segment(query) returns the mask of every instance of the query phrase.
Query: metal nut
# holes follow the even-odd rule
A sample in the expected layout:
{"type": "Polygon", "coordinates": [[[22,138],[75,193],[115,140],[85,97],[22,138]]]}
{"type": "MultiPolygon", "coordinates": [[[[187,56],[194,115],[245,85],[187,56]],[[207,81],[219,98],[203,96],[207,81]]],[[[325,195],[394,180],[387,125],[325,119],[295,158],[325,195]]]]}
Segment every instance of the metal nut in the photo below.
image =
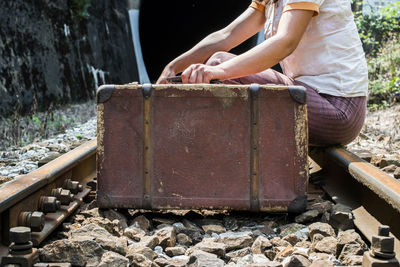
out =
{"type": "Polygon", "coordinates": [[[55,212],[59,209],[61,204],[60,201],[58,201],[56,197],[50,196],[42,196],[41,198],[40,196],[39,204],[40,210],[45,213],[50,213],[55,212]]]}
{"type": "Polygon", "coordinates": [[[27,227],[19,226],[20,227],[16,227],[10,228],[9,233],[10,242],[17,244],[21,244],[28,243],[31,239],[31,229],[27,227]]]}
{"type": "Polygon", "coordinates": [[[374,236],[376,235],[372,236],[371,248],[374,252],[393,253],[394,249],[394,237],[386,236],[374,236]]]}
{"type": "Polygon", "coordinates": [[[23,226],[30,227],[31,231],[38,232],[40,232],[43,228],[45,224],[45,221],[44,214],[45,213],[36,211],[34,212],[26,211],[20,213],[18,220],[19,225],[23,226]]]}
{"type": "Polygon", "coordinates": [[[81,192],[83,189],[82,185],[77,181],[72,181],[71,179],[67,179],[64,183],[63,188],[71,191],[71,193],[76,194],[79,192],[81,192]]]}
{"type": "Polygon", "coordinates": [[[53,197],[54,196],[59,200],[62,205],[69,205],[69,204],[73,199],[73,194],[71,194],[69,190],[67,190],[60,188],[56,188],[58,189],[53,189],[51,193],[53,197]]]}

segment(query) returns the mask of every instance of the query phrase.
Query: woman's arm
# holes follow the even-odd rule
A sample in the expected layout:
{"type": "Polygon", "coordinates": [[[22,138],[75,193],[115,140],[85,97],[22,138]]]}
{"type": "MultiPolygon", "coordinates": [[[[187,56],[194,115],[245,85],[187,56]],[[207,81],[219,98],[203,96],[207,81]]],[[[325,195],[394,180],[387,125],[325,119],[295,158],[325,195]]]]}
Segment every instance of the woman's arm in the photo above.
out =
{"type": "Polygon", "coordinates": [[[184,70],[192,64],[205,62],[213,53],[220,51],[228,51],[232,48],[238,45],[252,36],[260,30],[263,26],[265,21],[265,17],[264,13],[250,7],[242,13],[239,17],[226,27],[209,35],[188,51],[176,58],[165,67],[157,82],[158,83],[166,83],[166,78],[175,75],[184,70]]]}
{"type": "Polygon", "coordinates": [[[217,79],[223,80],[241,77],[260,72],[269,68],[276,64],[289,55],[294,51],[301,39],[315,11],[307,10],[291,10],[283,13],[279,25],[276,35],[268,39],[259,45],[240,55],[217,66],[209,66],[201,64],[193,64],[182,73],[182,83],[209,83],[210,80],[217,79]]]}

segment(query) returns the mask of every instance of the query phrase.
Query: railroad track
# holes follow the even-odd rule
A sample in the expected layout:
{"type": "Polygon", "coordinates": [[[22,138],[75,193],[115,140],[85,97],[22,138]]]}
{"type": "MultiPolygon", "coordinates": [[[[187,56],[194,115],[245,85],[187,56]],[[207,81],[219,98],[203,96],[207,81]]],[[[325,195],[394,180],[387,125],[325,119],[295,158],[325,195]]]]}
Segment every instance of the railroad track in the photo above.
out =
{"type": "MultiPolygon", "coordinates": [[[[79,207],[85,197],[93,196],[96,184],[96,140],[92,140],[53,161],[26,175],[18,178],[0,187],[0,258],[8,254],[10,241],[9,234],[11,228],[18,226],[26,226],[32,229],[31,239],[33,247],[37,247],[71,214],[79,207]]],[[[312,172],[316,173],[322,170],[320,183],[325,192],[336,202],[351,207],[355,219],[354,224],[369,242],[377,234],[378,228],[382,224],[390,226],[391,234],[395,240],[395,251],[398,258],[400,254],[400,182],[348,151],[342,148],[329,148],[325,149],[310,149],[310,155],[314,166],[312,172]]],[[[20,246],[14,246],[12,249],[21,250],[19,254],[23,254],[23,250],[31,252],[23,256],[15,256],[28,265],[37,257],[37,250],[26,250],[27,244],[20,246]]],[[[23,233],[12,232],[11,238],[24,238],[23,233]]]]}

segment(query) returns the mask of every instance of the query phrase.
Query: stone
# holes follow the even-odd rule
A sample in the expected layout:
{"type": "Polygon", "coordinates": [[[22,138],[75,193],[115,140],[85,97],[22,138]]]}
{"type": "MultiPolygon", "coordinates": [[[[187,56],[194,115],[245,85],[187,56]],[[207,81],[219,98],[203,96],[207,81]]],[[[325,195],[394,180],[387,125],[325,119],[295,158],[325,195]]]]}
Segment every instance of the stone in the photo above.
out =
{"type": "Polygon", "coordinates": [[[193,243],[197,243],[201,241],[202,240],[204,231],[192,222],[186,219],[182,220],[183,224],[178,224],[180,225],[174,224],[173,226],[177,234],[182,233],[187,235],[188,236],[189,236],[193,243]]]}
{"type": "Polygon", "coordinates": [[[275,260],[280,262],[289,256],[291,256],[293,254],[294,250],[292,246],[290,245],[286,247],[277,247],[275,248],[279,251],[276,255],[274,259],[275,260]]]}
{"type": "Polygon", "coordinates": [[[141,229],[145,231],[146,232],[150,231],[151,227],[151,223],[144,215],[140,215],[136,217],[133,220],[131,225],[132,225],[141,229]]]}
{"type": "Polygon", "coordinates": [[[226,231],[225,227],[219,224],[205,224],[207,225],[202,225],[202,229],[203,229],[205,233],[211,235],[211,233],[216,233],[218,234],[226,232],[226,231]]]}
{"type": "Polygon", "coordinates": [[[123,235],[137,242],[139,242],[146,234],[147,233],[143,230],[139,228],[134,226],[130,226],[130,227],[125,228],[123,232],[123,235]]]}
{"type": "Polygon", "coordinates": [[[357,255],[350,255],[348,256],[347,256],[341,260],[340,260],[343,265],[348,266],[353,266],[362,265],[363,261],[363,256],[357,255]]]}
{"type": "Polygon", "coordinates": [[[170,259],[168,259],[168,267],[183,267],[187,266],[188,263],[190,259],[190,257],[183,255],[179,255],[181,256],[176,256],[170,259]]]}
{"type": "Polygon", "coordinates": [[[251,236],[249,236],[249,234],[245,232],[228,232],[220,235],[218,241],[224,243],[226,246],[226,252],[243,248],[250,246],[253,242],[253,240],[251,236]]]}
{"type": "Polygon", "coordinates": [[[384,156],[380,155],[373,155],[371,158],[371,159],[370,163],[380,168],[384,168],[384,167],[388,166],[388,162],[386,160],[384,156]]]}
{"type": "Polygon", "coordinates": [[[304,240],[309,238],[309,231],[308,227],[306,227],[304,228],[299,230],[294,233],[300,240],[304,240]]]}
{"type": "Polygon", "coordinates": [[[301,241],[297,243],[296,243],[295,247],[310,248],[311,246],[311,242],[306,240],[302,240],[304,241],[301,241]]]}
{"type": "Polygon", "coordinates": [[[296,223],[300,223],[302,224],[312,222],[317,220],[319,215],[320,214],[318,210],[314,209],[310,210],[309,210],[295,217],[295,221],[296,223]]]}
{"type": "Polygon", "coordinates": [[[294,233],[306,227],[305,225],[296,223],[290,223],[292,224],[287,224],[280,227],[279,228],[281,237],[282,236],[286,236],[286,235],[294,233]]]}
{"type": "Polygon", "coordinates": [[[387,166],[383,168],[382,167],[382,171],[392,173],[397,169],[395,168],[398,168],[396,165],[392,164],[387,166]]]}
{"type": "Polygon", "coordinates": [[[319,214],[322,214],[326,212],[331,212],[332,208],[334,205],[335,204],[330,201],[326,200],[327,201],[318,202],[311,204],[309,209],[312,210],[317,210],[319,214]]]}
{"type": "Polygon", "coordinates": [[[275,237],[270,240],[270,241],[273,246],[276,246],[287,247],[292,245],[288,242],[278,237],[275,237]]]}
{"type": "Polygon", "coordinates": [[[91,217],[87,218],[81,223],[82,225],[95,224],[105,229],[110,233],[113,235],[117,236],[121,236],[122,232],[122,228],[118,220],[110,221],[109,219],[100,217],[91,217]]]}
{"type": "Polygon", "coordinates": [[[394,172],[393,175],[394,178],[399,179],[400,179],[400,167],[397,167],[394,172]]]}
{"type": "Polygon", "coordinates": [[[361,258],[352,256],[361,256],[363,255],[366,250],[362,248],[360,244],[356,243],[352,243],[350,244],[346,244],[343,248],[338,259],[339,259],[339,261],[346,265],[357,265],[362,264],[362,256],[361,258]],[[359,259],[361,263],[356,263],[358,262],[359,259]]]}
{"type": "Polygon", "coordinates": [[[336,204],[332,209],[332,211],[330,217],[329,224],[336,229],[344,231],[350,229],[354,228],[354,221],[353,223],[354,217],[351,208],[341,204],[336,204]]]}
{"type": "Polygon", "coordinates": [[[101,212],[102,216],[110,220],[111,221],[118,220],[120,225],[122,229],[124,229],[128,227],[127,220],[126,216],[119,212],[113,209],[104,209],[106,210],[101,210],[101,212]]]}
{"type": "Polygon", "coordinates": [[[310,266],[311,267],[332,267],[334,266],[333,262],[326,260],[317,260],[313,262],[312,262],[310,266]]]}
{"type": "Polygon", "coordinates": [[[288,242],[293,246],[294,246],[299,242],[302,240],[295,234],[290,234],[285,236],[281,239],[288,242]]]}
{"type": "Polygon", "coordinates": [[[145,236],[141,238],[140,243],[149,248],[154,249],[160,242],[158,237],[153,235],[154,236],[145,236]]]}
{"type": "Polygon", "coordinates": [[[13,178],[12,177],[4,176],[0,175],[0,185],[9,181],[13,180],[13,178]]]}
{"type": "Polygon", "coordinates": [[[273,245],[272,244],[269,240],[269,239],[263,236],[259,236],[253,243],[251,247],[251,250],[252,254],[257,254],[264,253],[265,250],[272,248],[273,245]]]}
{"type": "Polygon", "coordinates": [[[330,224],[317,222],[310,225],[309,226],[309,231],[310,239],[313,240],[313,236],[318,233],[322,235],[323,236],[330,236],[335,237],[335,233],[334,230],[330,224]]]}
{"type": "Polygon", "coordinates": [[[282,265],[285,267],[307,267],[311,265],[311,263],[306,257],[299,255],[294,255],[287,259],[289,260],[282,265]]]}
{"type": "Polygon", "coordinates": [[[158,254],[148,247],[144,246],[143,245],[139,243],[136,243],[129,246],[128,245],[126,256],[127,258],[131,258],[131,255],[136,254],[140,254],[144,256],[151,261],[158,257],[158,254]]]}
{"type": "Polygon", "coordinates": [[[97,266],[100,262],[102,255],[106,252],[98,243],[93,240],[75,240],[64,239],[55,241],[50,244],[46,245],[42,248],[39,251],[40,260],[44,262],[68,262],[75,266],[97,266]]]}
{"type": "Polygon", "coordinates": [[[127,267],[129,264],[129,259],[117,253],[111,251],[107,251],[109,252],[104,253],[98,266],[101,267],[127,267]]]}
{"type": "Polygon", "coordinates": [[[177,220],[172,219],[164,218],[152,218],[153,225],[157,225],[155,226],[162,224],[172,225],[177,222],[175,221],[177,220]]]}
{"type": "Polygon", "coordinates": [[[165,253],[169,256],[171,257],[180,255],[184,255],[186,251],[186,249],[182,247],[169,247],[165,248],[165,253]]]}
{"type": "Polygon", "coordinates": [[[338,238],[337,236],[338,244],[337,251],[339,255],[346,244],[359,244],[361,248],[365,251],[369,249],[368,248],[364,241],[363,241],[361,237],[354,229],[349,229],[351,230],[342,231],[338,233],[338,238]]]}
{"type": "Polygon", "coordinates": [[[335,237],[330,236],[326,236],[328,237],[325,237],[321,240],[313,242],[312,246],[312,250],[319,252],[331,254],[336,255],[337,249],[337,243],[338,243],[335,237]]]}
{"type": "Polygon", "coordinates": [[[180,233],[176,235],[176,239],[177,243],[184,246],[188,246],[192,245],[192,241],[190,237],[183,233],[180,233]]]}
{"type": "Polygon", "coordinates": [[[80,212],[79,214],[84,216],[85,218],[94,217],[101,217],[99,210],[99,208],[95,208],[91,209],[88,209],[80,212]]]}
{"type": "Polygon", "coordinates": [[[70,239],[75,240],[73,239],[80,240],[93,240],[100,244],[104,249],[109,250],[125,255],[127,248],[127,241],[123,239],[118,238],[110,234],[107,230],[102,227],[96,224],[92,223],[82,226],[82,227],[72,231],[69,233],[70,239]]]}
{"type": "Polygon", "coordinates": [[[207,267],[211,266],[216,267],[222,267],[225,265],[224,261],[216,257],[215,256],[214,254],[210,254],[214,256],[211,256],[206,254],[201,253],[199,254],[192,254],[187,264],[188,267],[207,267]]]}
{"type": "Polygon", "coordinates": [[[225,216],[223,219],[223,223],[225,228],[230,231],[234,231],[238,229],[239,227],[238,221],[235,217],[229,216],[225,216]]]}
{"type": "Polygon", "coordinates": [[[235,250],[230,252],[225,255],[225,258],[234,262],[237,262],[238,259],[247,255],[250,253],[250,247],[245,247],[247,248],[238,249],[240,250],[235,250]]]}
{"type": "Polygon", "coordinates": [[[320,260],[333,261],[336,259],[334,255],[325,253],[317,252],[312,252],[310,253],[309,254],[309,260],[313,262],[316,261],[320,260]]]}
{"type": "Polygon", "coordinates": [[[144,255],[137,253],[129,253],[127,256],[127,257],[131,263],[132,266],[137,267],[155,267],[154,263],[146,257],[144,255]]]}
{"type": "Polygon", "coordinates": [[[174,228],[171,226],[169,227],[165,227],[156,231],[154,234],[157,238],[158,236],[159,244],[159,245],[165,249],[166,247],[170,247],[175,246],[176,241],[176,237],[174,228]]]}
{"type": "Polygon", "coordinates": [[[226,245],[222,243],[210,241],[204,241],[204,240],[201,242],[196,244],[193,248],[194,249],[196,249],[215,254],[220,257],[224,257],[226,252],[226,245]]]}

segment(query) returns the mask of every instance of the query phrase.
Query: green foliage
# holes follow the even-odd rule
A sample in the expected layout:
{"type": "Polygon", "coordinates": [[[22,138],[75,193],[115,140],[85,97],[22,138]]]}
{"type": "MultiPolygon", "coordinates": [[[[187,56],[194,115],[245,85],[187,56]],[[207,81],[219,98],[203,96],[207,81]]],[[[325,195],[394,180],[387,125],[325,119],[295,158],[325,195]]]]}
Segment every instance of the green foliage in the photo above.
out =
{"type": "Polygon", "coordinates": [[[358,11],[355,15],[355,20],[364,49],[366,55],[374,56],[379,49],[384,43],[392,38],[396,34],[400,33],[400,0],[382,9],[378,12],[369,14],[362,14],[362,11],[358,11]]]}
{"type": "Polygon", "coordinates": [[[91,1],[92,0],[71,0],[71,7],[75,15],[76,15],[81,18],[85,18],[89,17],[88,8],[90,7],[91,1]]]}
{"type": "Polygon", "coordinates": [[[84,137],[80,134],[76,134],[76,138],[80,140],[84,137]]]}

